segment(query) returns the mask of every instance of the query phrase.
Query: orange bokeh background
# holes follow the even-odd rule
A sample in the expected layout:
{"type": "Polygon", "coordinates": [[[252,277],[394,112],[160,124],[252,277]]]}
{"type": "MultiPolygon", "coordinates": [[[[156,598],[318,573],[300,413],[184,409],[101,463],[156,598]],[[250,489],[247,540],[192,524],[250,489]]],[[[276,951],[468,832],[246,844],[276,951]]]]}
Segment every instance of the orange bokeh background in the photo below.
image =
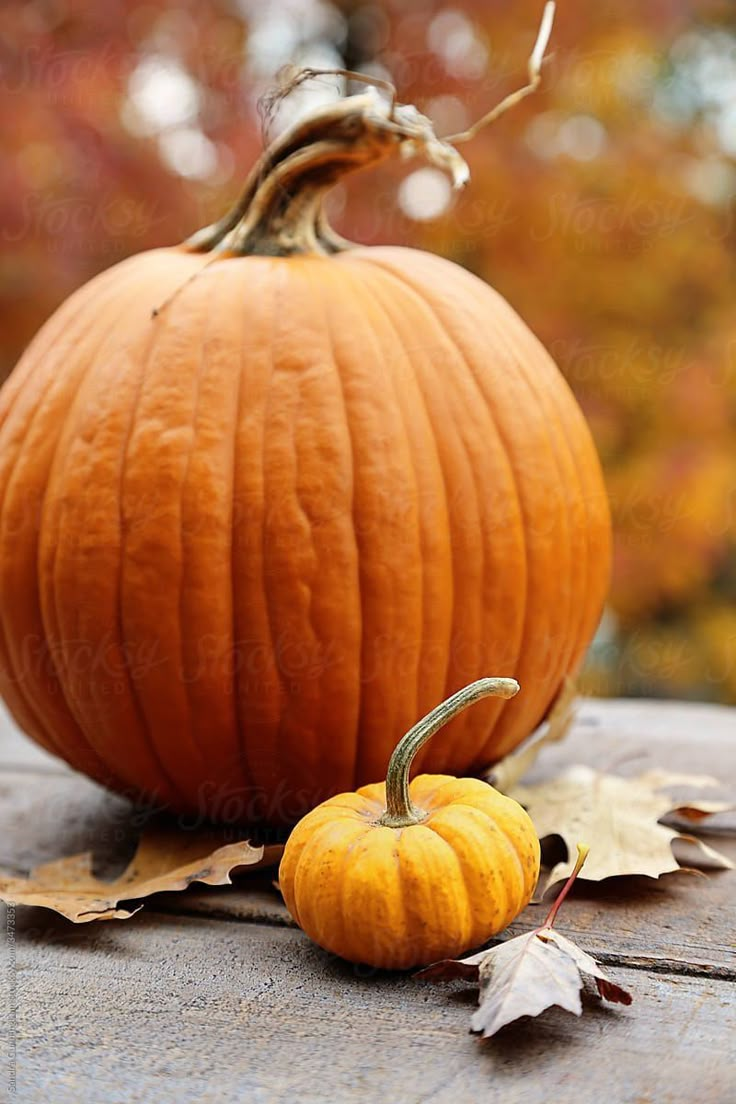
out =
{"type": "MultiPolygon", "coordinates": [[[[438,251],[475,271],[505,295],[551,350],[588,416],[605,467],[616,532],[615,569],[609,609],[589,657],[584,687],[598,693],[666,695],[736,702],[736,12],[727,0],[565,0],[558,15],[541,91],[462,149],[473,171],[469,188],[454,198],[440,173],[417,162],[389,164],[337,187],[330,201],[337,230],[360,242],[399,242],[438,251]]],[[[130,253],[180,240],[228,207],[262,143],[258,102],[285,63],[356,68],[394,80],[401,101],[413,103],[435,120],[439,134],[462,129],[522,81],[541,14],[541,0],[237,0],[136,0],[28,2],[6,0],[0,14],[0,104],[4,150],[0,171],[0,372],[5,376],[36,329],[73,288],[130,253]]],[[[307,106],[335,93],[333,81],[312,82],[283,105],[270,124],[277,128],[307,106]]]]}

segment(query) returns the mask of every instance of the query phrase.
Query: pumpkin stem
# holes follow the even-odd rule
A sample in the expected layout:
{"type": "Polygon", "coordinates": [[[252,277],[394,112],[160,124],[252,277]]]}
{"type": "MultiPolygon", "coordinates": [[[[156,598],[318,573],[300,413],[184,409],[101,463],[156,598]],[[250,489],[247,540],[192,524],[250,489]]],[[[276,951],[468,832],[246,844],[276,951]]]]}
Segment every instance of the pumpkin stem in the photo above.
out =
{"type": "Polygon", "coordinates": [[[292,126],[270,144],[252,169],[240,198],[229,213],[213,225],[195,234],[185,244],[194,251],[215,250],[237,255],[291,255],[301,253],[329,254],[351,246],[349,242],[340,243],[324,226],[322,205],[325,194],[343,175],[382,161],[399,149],[404,154],[422,153],[430,162],[450,171],[455,187],[461,187],[469,178],[468,166],[454,148],[436,137],[431,122],[412,106],[399,104],[370,87],[366,92],[322,106],[292,126]]]}
{"type": "Polygon", "coordinates": [[[420,749],[435,733],[469,705],[486,697],[493,696],[509,699],[519,691],[519,684],[513,678],[483,678],[472,683],[457,692],[437,706],[405,734],[396,746],[388,765],[386,781],[386,810],[378,822],[382,825],[392,827],[406,827],[420,822],[427,817],[412,804],[409,794],[409,774],[413,760],[420,749]]]}
{"type": "Polygon", "coordinates": [[[221,254],[286,256],[306,253],[328,255],[353,247],[329,229],[322,208],[325,194],[341,176],[381,161],[397,151],[407,158],[419,155],[450,174],[455,188],[461,188],[469,179],[469,168],[454,146],[469,139],[538,87],[542,63],[552,27],[555,4],[548,0],[528,67],[528,83],[505,98],[467,130],[444,139],[436,136],[432,122],[412,105],[398,103],[391,83],[342,69],[327,70],[305,69],[294,74],[284,89],[276,92],[269,103],[276,103],[306,79],[327,73],[371,84],[365,92],[324,105],[298,121],[268,145],[250,173],[240,198],[223,218],[193,235],[183,244],[194,252],[216,251],[221,254]]]}

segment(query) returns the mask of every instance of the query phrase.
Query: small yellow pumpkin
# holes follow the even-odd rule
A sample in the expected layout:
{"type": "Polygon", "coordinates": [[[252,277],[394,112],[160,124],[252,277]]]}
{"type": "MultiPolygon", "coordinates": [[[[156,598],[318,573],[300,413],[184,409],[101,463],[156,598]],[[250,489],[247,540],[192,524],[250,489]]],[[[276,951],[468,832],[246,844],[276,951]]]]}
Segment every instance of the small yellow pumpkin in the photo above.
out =
{"type": "Polygon", "coordinates": [[[487,678],[471,683],[435,708],[402,737],[389,762],[386,781],[334,796],[311,811],[296,826],[287,843],[279,871],[280,886],[290,913],[310,938],[324,948],[348,960],[382,968],[405,969],[460,954],[505,928],[529,902],[539,875],[540,847],[533,825],[524,808],[479,779],[423,774],[408,782],[412,759],[429,738],[467,705],[491,695],[509,699],[520,689],[515,679],[487,678]]]}

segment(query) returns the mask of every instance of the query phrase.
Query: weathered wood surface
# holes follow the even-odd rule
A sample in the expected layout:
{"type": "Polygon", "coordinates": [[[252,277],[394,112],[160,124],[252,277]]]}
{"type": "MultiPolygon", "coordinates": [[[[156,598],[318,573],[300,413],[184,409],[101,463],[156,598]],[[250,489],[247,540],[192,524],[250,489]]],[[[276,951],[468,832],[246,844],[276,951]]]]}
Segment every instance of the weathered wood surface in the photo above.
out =
{"type": "MultiPolygon", "coordinates": [[[[496,1040],[481,1043],[466,1032],[474,995],[460,985],[435,987],[400,976],[359,971],[322,953],[292,926],[268,875],[244,876],[233,889],[199,889],[158,896],[132,921],[74,926],[43,910],[17,909],[15,947],[17,1099],[55,1104],[96,1099],[117,1102],[348,1102],[487,1102],[536,1104],[554,1097],[586,1104],[606,1099],[623,1104],[727,1104],[736,1099],[736,872],[722,872],[705,879],[679,874],[579,888],[560,917],[559,928],[606,962],[613,977],[635,993],[632,1008],[591,1008],[580,1021],[559,1010],[509,1028],[496,1040]]],[[[7,723],[0,725],[0,866],[20,873],[52,858],[93,848],[108,871],[125,863],[138,830],[127,804],[81,779],[19,737],[7,723]]],[[[718,775],[724,798],[736,793],[736,711],[700,705],[629,702],[585,702],[565,744],[546,750],[534,772],[541,777],[575,761],[631,773],[653,767],[718,775]]],[[[723,815],[713,829],[716,845],[736,859],[735,816],[723,815]]],[[[540,921],[543,905],[529,908],[513,927],[518,932],[540,921]]],[[[0,1026],[10,1027],[10,991],[0,1003],[0,1026]]],[[[10,988],[10,972],[3,968],[4,989],[10,988]]]]}
{"type": "Polygon", "coordinates": [[[18,978],[18,1086],[20,1098],[66,1104],[95,1099],[108,1102],[229,1101],[339,1102],[356,1100],[370,1104],[501,1101],[505,1104],[551,1100],[636,1102],[707,1101],[724,1104],[732,1100],[733,1066],[728,1060],[728,1012],[733,1000],[731,983],[621,969],[614,976],[635,993],[636,1003],[627,1009],[591,1009],[579,1021],[557,1010],[484,1044],[467,1034],[472,997],[462,986],[436,987],[401,976],[368,975],[321,953],[296,932],[282,927],[149,915],[137,921],[73,929],[44,915],[19,918],[18,941],[23,966],[18,978]]]}

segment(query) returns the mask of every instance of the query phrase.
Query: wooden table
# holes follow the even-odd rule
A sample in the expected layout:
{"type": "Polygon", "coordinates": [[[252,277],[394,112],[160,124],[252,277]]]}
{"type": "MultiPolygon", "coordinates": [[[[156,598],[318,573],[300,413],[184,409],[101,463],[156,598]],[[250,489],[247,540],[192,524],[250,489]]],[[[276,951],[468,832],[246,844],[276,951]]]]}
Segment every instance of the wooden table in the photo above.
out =
{"type": "MultiPolygon", "coordinates": [[[[559,1009],[509,1027],[496,1039],[483,1042],[467,1033],[475,992],[460,984],[436,987],[400,975],[374,974],[342,963],[317,949],[293,926],[268,877],[253,874],[229,889],[200,888],[150,899],[131,921],[73,925],[45,910],[17,908],[13,969],[7,937],[0,1016],[7,1040],[12,986],[17,994],[15,1041],[17,1099],[42,1104],[252,1102],[256,1104],[360,1101],[369,1104],[599,1102],[622,1104],[731,1104],[736,1101],[736,961],[734,942],[736,872],[724,871],[704,879],[681,873],[655,880],[629,879],[576,890],[560,917],[559,928],[593,953],[634,996],[632,1007],[591,1006],[579,1020],[559,1009]]],[[[16,871],[91,847],[109,855],[131,847],[128,807],[36,749],[4,721],[0,727],[0,866],[16,871]]],[[[535,773],[545,775],[572,761],[607,768],[626,759],[629,773],[655,766],[718,775],[726,798],[736,793],[736,710],[702,705],[590,700],[582,704],[574,730],[562,746],[547,749],[535,773]]],[[[720,849],[736,858],[735,819],[722,817],[711,833],[720,849]]],[[[542,906],[531,906],[511,928],[514,934],[540,923],[542,906]]]]}

